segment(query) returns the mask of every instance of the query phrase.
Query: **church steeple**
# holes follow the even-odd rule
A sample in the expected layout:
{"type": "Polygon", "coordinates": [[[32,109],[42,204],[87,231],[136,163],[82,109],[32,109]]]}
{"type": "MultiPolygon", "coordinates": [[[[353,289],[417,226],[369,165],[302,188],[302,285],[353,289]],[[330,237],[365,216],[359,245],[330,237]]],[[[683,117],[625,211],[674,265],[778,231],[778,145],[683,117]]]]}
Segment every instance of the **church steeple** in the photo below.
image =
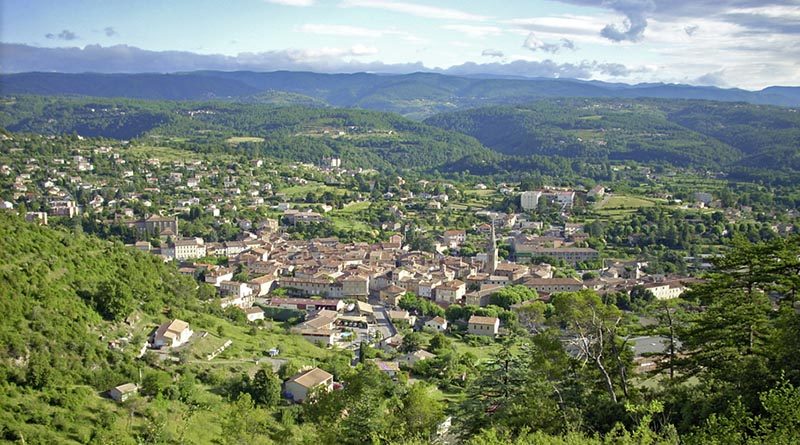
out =
{"type": "Polygon", "coordinates": [[[484,272],[489,274],[493,274],[497,268],[498,264],[498,258],[496,242],[496,237],[494,225],[494,221],[492,221],[490,225],[491,229],[490,238],[489,242],[487,244],[487,252],[486,261],[484,265],[484,272]]]}

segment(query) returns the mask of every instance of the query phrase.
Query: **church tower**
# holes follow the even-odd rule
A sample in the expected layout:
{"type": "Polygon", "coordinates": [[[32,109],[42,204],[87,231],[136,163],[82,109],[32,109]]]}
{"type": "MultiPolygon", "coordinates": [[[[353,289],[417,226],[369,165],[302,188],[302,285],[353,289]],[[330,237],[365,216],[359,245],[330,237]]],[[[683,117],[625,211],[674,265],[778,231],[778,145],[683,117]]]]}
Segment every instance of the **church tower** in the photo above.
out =
{"type": "Polygon", "coordinates": [[[493,220],[490,225],[491,227],[491,233],[489,242],[487,244],[487,252],[486,261],[484,265],[484,273],[493,274],[497,268],[498,264],[498,255],[496,243],[496,238],[494,224],[493,220]]]}

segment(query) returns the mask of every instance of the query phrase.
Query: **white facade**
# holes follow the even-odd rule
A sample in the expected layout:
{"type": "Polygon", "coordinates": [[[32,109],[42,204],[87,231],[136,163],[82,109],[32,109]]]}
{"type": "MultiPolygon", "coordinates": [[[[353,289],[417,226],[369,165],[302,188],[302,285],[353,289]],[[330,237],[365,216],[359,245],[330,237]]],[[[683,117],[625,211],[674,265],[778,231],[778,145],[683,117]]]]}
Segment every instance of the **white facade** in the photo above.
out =
{"type": "Polygon", "coordinates": [[[537,208],[539,199],[542,195],[541,191],[526,191],[521,194],[520,203],[523,210],[533,210],[537,208]]]}

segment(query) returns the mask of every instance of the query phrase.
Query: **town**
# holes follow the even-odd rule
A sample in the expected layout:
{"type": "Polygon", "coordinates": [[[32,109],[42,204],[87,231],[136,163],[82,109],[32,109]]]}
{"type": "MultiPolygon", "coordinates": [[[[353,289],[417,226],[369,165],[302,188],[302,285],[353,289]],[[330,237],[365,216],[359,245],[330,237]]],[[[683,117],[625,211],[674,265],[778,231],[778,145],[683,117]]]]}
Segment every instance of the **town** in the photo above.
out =
{"type": "MultiPolygon", "coordinates": [[[[496,177],[432,176],[411,171],[391,176],[377,170],[345,167],[346,159],[323,156],[315,163],[195,152],[131,141],[8,133],[2,135],[3,163],[0,168],[5,214],[18,214],[30,225],[98,239],[162,266],[185,280],[177,288],[197,295],[181,305],[148,306],[133,303],[103,310],[116,320],[100,337],[109,352],[147,365],[147,371],[107,382],[102,394],[127,410],[175,391],[179,374],[235,400],[250,393],[258,405],[311,412],[325,394],[347,393],[361,387],[354,381],[378,373],[394,391],[424,387],[426,401],[440,407],[425,430],[429,440],[452,444],[467,424],[465,411],[476,384],[496,372],[497,356],[525,350],[519,339],[553,339],[570,359],[615,384],[602,387],[612,401],[636,387],[656,384],[674,372],[683,340],[675,335],[673,315],[701,313],[703,308],[685,303],[682,297],[709,285],[707,275],[737,237],[774,242],[796,232],[797,209],[773,207],[769,195],[745,192],[733,197],[721,173],[677,168],[655,168],[634,163],[611,164],[608,181],[507,181],[496,177]],[[583,304],[605,314],[577,322],[571,308],[583,304]],[[614,360],[627,362],[616,377],[606,369],[614,360]],[[279,387],[280,401],[264,395],[263,387],[279,387]]],[[[89,303],[127,293],[106,282],[94,293],[85,291],[89,303]]],[[[323,131],[319,137],[339,137],[356,128],[323,131]]],[[[141,423],[155,421],[141,413],[141,423]]],[[[158,280],[142,284],[158,288],[158,280]]]]}

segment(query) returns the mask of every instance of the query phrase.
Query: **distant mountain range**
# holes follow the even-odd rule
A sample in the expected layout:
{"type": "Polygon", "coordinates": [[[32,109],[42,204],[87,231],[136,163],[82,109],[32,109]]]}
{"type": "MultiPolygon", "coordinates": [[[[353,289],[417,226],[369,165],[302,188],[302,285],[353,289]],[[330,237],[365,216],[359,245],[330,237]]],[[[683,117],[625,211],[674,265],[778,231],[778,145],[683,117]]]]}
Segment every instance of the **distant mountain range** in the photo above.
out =
{"type": "Polygon", "coordinates": [[[196,71],[170,74],[105,74],[87,73],[77,74],[36,72],[0,75],[0,94],[69,95],[177,100],[216,100],[297,104],[321,106],[354,107],[399,113],[408,117],[420,119],[445,111],[453,111],[481,106],[516,104],[547,97],[632,98],[696,99],[800,107],[800,87],[769,87],[759,91],[657,83],[633,85],[568,79],[522,78],[503,78],[495,76],[474,76],[464,77],[431,73],[418,73],[398,75],[383,75],[366,73],[344,74],[325,74],[305,72],[196,71]]]}

